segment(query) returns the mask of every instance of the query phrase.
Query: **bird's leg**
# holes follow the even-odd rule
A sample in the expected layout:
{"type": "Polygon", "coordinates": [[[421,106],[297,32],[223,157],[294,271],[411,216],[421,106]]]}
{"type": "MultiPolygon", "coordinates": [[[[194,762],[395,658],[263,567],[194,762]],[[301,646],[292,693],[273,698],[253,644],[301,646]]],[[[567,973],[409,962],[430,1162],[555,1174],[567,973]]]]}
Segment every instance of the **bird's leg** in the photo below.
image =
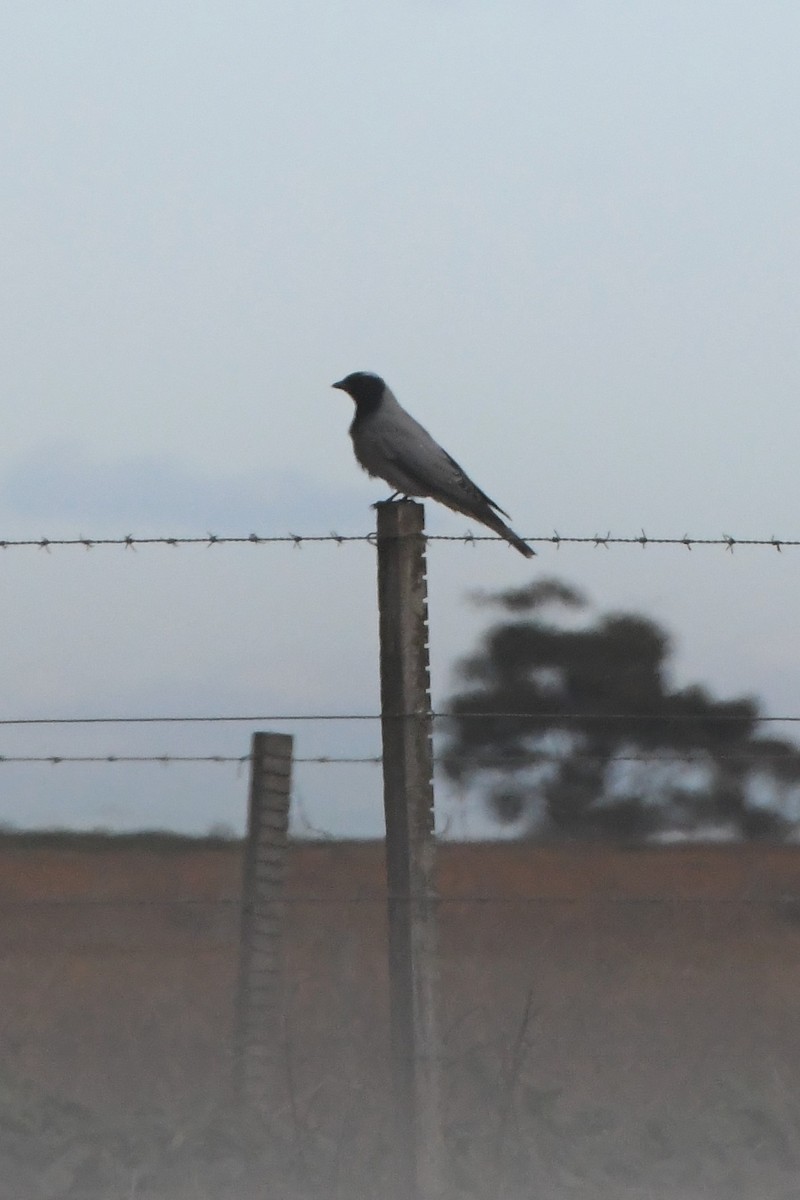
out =
{"type": "Polygon", "coordinates": [[[408,496],[398,491],[394,491],[385,501],[376,502],[370,507],[377,508],[379,504],[393,502],[399,497],[403,499],[408,499],[408,496]]]}

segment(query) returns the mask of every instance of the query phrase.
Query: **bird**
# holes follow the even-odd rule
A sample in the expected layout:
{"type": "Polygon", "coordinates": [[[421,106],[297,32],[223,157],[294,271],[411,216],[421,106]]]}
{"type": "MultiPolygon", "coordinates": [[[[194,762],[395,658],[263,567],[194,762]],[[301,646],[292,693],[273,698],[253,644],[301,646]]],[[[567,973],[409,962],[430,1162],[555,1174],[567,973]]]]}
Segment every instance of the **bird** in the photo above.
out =
{"type": "Polygon", "coordinates": [[[536,554],[501,518],[509,516],[473,482],[459,465],[401,405],[383,379],[373,372],[357,371],[331,385],[351,396],[355,404],[355,414],[349,429],[357,462],[370,476],[383,479],[395,490],[390,500],[399,497],[428,497],[459,513],[475,519],[497,533],[527,558],[536,554]]]}

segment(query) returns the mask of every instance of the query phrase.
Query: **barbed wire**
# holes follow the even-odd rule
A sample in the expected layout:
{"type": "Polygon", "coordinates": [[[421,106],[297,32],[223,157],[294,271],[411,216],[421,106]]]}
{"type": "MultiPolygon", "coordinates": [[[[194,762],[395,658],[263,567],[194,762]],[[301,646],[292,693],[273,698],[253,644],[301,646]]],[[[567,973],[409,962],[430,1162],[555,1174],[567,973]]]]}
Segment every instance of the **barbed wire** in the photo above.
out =
{"type": "MultiPolygon", "coordinates": [[[[72,764],[112,764],[153,763],[165,765],[176,763],[207,763],[244,765],[252,761],[252,755],[189,755],[173,754],[151,755],[125,755],[107,754],[105,755],[0,755],[0,765],[19,764],[47,764],[51,765],[72,764]]],[[[295,764],[381,764],[382,756],[359,757],[316,756],[314,757],[296,757],[291,760],[295,764]]]]}
{"type": "Polygon", "coordinates": [[[147,537],[128,535],[117,537],[54,537],[0,539],[0,550],[20,548],[36,548],[48,551],[53,548],[80,547],[89,550],[98,547],[121,547],[127,549],[135,549],[140,546],[152,546],[159,545],[173,547],[196,545],[208,547],[231,545],[255,545],[288,544],[297,547],[307,543],[334,543],[339,545],[355,542],[376,544],[378,536],[374,533],[363,535],[342,535],[332,532],[325,535],[299,535],[290,533],[281,535],[260,535],[253,533],[246,535],[218,535],[211,533],[203,535],[167,535],[147,537]]]}
{"type": "MultiPolygon", "coordinates": [[[[609,766],[618,763],[710,765],[722,761],[749,763],[794,762],[800,760],[800,749],[777,752],[757,752],[749,751],[722,753],[688,750],[684,753],[636,753],[608,755],[577,752],[564,754],[546,752],[523,755],[467,758],[468,763],[475,769],[500,768],[512,770],[549,764],[586,763],[604,763],[609,766]]],[[[61,765],[66,764],[131,764],[138,763],[168,765],[173,764],[233,764],[241,767],[253,761],[253,755],[187,755],[166,753],[158,755],[97,754],[93,755],[0,755],[0,765],[31,764],[61,765]]],[[[383,755],[366,756],[305,756],[291,758],[293,765],[382,765],[383,755]]],[[[436,766],[442,766],[446,759],[436,755],[434,761],[436,766]]]]}
{"type": "Polygon", "coordinates": [[[691,721],[714,722],[800,723],[800,715],[772,715],[724,713],[676,713],[670,714],[622,712],[603,713],[507,711],[482,710],[478,711],[432,710],[427,712],[382,714],[378,712],[364,713],[340,713],[169,715],[67,717],[24,717],[0,718],[0,726],[57,726],[123,724],[167,724],[317,722],[357,722],[380,721],[385,716],[393,720],[428,718],[450,720],[501,720],[510,719],[555,724],[573,721],[668,722],[681,723],[691,721]]]}
{"type": "MultiPolygon", "coordinates": [[[[195,545],[209,548],[230,545],[249,545],[260,546],[284,544],[299,548],[307,544],[331,543],[340,546],[355,543],[377,544],[377,533],[346,535],[331,532],[323,535],[290,533],[274,535],[249,534],[245,535],[167,535],[143,537],[130,534],[117,537],[49,537],[0,539],[0,549],[35,548],[48,551],[54,548],[82,548],[89,550],[99,547],[118,547],[134,550],[138,547],[162,545],[175,548],[195,545]]],[[[779,551],[800,546],[800,538],[757,537],[749,538],[724,534],[714,537],[675,536],[653,537],[642,531],[637,535],[621,536],[610,533],[587,535],[562,535],[556,531],[549,535],[526,536],[524,540],[533,544],[554,546],[558,549],[563,545],[586,545],[598,548],[629,545],[644,548],[656,546],[675,546],[691,550],[697,547],[721,547],[730,552],[739,547],[766,547],[779,551]]],[[[493,535],[468,533],[461,535],[429,534],[423,536],[427,542],[449,542],[472,546],[492,542],[503,544],[503,540],[493,535]]]]}
{"type": "MultiPolygon", "coordinates": [[[[156,909],[190,907],[198,908],[209,907],[239,908],[245,903],[244,896],[226,896],[215,898],[187,897],[166,897],[160,898],[75,896],[23,897],[0,896],[0,909],[35,908],[139,908],[156,909]]],[[[610,907],[700,906],[766,909],[785,908],[793,913],[800,900],[798,893],[786,891],[758,898],[746,897],[683,896],[679,895],[616,897],[607,895],[591,897],[592,904],[610,907]]],[[[586,907],[587,897],[514,895],[486,893],[465,893],[452,895],[432,895],[426,901],[440,908],[453,905],[525,905],[586,907]]],[[[278,906],[323,905],[385,906],[388,900],[411,901],[416,899],[409,894],[337,895],[311,893],[284,896],[274,902],[278,906]]],[[[645,843],[640,848],[655,850],[661,848],[656,845],[645,843]]],[[[718,844],[705,842],[698,845],[709,847],[718,844]]]]}

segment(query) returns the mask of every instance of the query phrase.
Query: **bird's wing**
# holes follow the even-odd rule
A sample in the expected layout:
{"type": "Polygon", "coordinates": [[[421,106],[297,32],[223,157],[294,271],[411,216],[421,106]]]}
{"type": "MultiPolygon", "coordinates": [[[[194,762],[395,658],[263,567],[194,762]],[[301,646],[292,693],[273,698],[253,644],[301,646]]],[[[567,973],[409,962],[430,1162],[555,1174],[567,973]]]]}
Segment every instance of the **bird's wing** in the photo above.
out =
{"type": "Polygon", "coordinates": [[[457,462],[448,454],[442,451],[449,463],[455,475],[463,487],[469,492],[473,494],[495,511],[510,519],[509,514],[502,510],[498,504],[484,493],[467,475],[457,462]]]}
{"type": "Polygon", "coordinates": [[[483,507],[508,515],[472,481],[463,469],[431,436],[418,422],[403,411],[403,418],[374,431],[379,438],[381,452],[399,471],[416,484],[419,494],[427,495],[461,512],[475,510],[477,515],[483,507]]]}
{"type": "Polygon", "coordinates": [[[440,446],[420,423],[401,407],[394,396],[386,389],[381,407],[362,421],[357,414],[350,430],[357,456],[369,473],[383,477],[398,490],[409,489],[409,494],[426,495],[456,510],[480,518],[492,512],[503,512],[496,503],[474,484],[460,465],[440,446]]]}

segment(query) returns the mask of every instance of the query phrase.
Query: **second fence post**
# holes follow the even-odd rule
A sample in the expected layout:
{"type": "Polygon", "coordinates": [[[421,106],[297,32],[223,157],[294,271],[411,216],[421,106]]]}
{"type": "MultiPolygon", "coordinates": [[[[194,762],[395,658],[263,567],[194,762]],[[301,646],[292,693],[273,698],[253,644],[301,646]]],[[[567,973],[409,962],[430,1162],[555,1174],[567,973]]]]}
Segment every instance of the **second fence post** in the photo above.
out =
{"type": "Polygon", "coordinates": [[[239,1103],[266,1116],[275,1108],[283,1037],[282,941],[285,912],[284,892],[286,872],[293,738],[286,734],[257,732],[252,738],[248,825],[244,851],[243,894],[239,975],[234,1056],[234,1087],[239,1103]]]}
{"type": "Polygon", "coordinates": [[[378,503],[377,536],[384,794],[388,896],[390,1004],[394,1115],[395,1178],[401,1200],[436,1200],[444,1193],[440,1066],[436,1007],[437,953],[434,865],[433,765],[428,650],[427,597],[423,505],[412,501],[378,503]]]}

